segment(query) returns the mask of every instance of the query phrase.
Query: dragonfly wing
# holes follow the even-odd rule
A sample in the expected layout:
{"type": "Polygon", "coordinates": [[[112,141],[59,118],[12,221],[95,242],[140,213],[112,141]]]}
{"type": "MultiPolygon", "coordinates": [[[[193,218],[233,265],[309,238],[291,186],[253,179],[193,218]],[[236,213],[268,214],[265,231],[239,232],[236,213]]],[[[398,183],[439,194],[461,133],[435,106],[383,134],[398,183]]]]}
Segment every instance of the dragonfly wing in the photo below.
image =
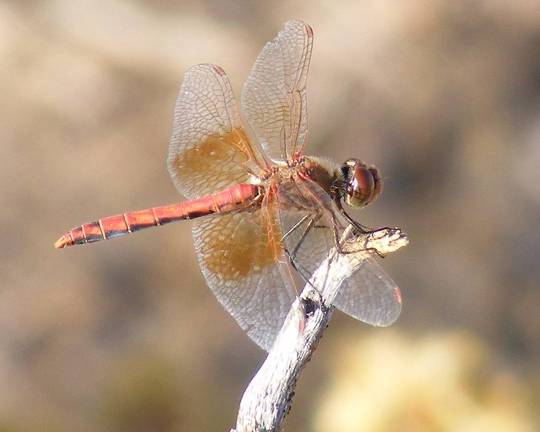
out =
{"type": "MultiPolygon", "coordinates": [[[[311,210],[303,210],[290,206],[280,209],[280,218],[283,232],[287,234],[284,241],[287,250],[293,261],[294,266],[304,279],[308,280],[321,263],[335,246],[334,224],[336,224],[339,238],[346,224],[329,202],[325,199],[326,195],[317,185],[311,182],[302,182],[293,187],[298,187],[304,197],[307,194],[320,202],[322,210],[318,213],[311,210]]],[[[343,282],[333,303],[340,310],[363,322],[376,326],[387,326],[393,323],[398,317],[401,311],[401,297],[399,288],[391,278],[376,261],[371,251],[360,252],[363,256],[363,261],[354,273],[343,282]]],[[[281,196],[292,193],[282,188],[281,196]]]]}
{"type": "Polygon", "coordinates": [[[280,210],[280,218],[283,232],[289,232],[284,241],[285,247],[292,261],[295,268],[305,281],[309,280],[314,271],[318,268],[320,264],[328,255],[330,250],[334,247],[335,243],[330,222],[323,216],[320,217],[311,211],[291,208],[284,210],[280,210]]]}
{"type": "Polygon", "coordinates": [[[280,184],[278,191],[278,198],[280,203],[279,212],[282,231],[284,235],[284,245],[296,268],[305,279],[309,279],[312,274],[335,246],[334,224],[336,224],[338,232],[342,231],[345,226],[338,211],[332,199],[325,190],[315,182],[308,179],[298,179],[280,184]]]}
{"type": "Polygon", "coordinates": [[[224,215],[218,218],[195,219],[193,228],[194,240],[200,266],[208,284],[219,301],[234,318],[251,339],[264,349],[269,351],[286,317],[294,298],[294,289],[288,285],[280,270],[280,261],[284,262],[280,231],[276,219],[264,207],[254,212],[248,213],[244,212],[224,215]]]}
{"type": "Polygon", "coordinates": [[[313,43],[313,31],[308,25],[300,21],[289,21],[273,40],[267,43],[259,55],[243,88],[242,95],[242,110],[265,152],[273,160],[290,160],[293,154],[302,150],[307,134],[307,107],[306,84],[313,43]]]}
{"type": "Polygon", "coordinates": [[[370,253],[366,252],[365,260],[355,272],[342,285],[334,301],[334,305],[342,311],[359,320],[375,326],[388,326],[395,322],[400,315],[402,304],[400,290],[396,284],[370,253]]]}
{"type": "MultiPolygon", "coordinates": [[[[387,326],[393,323],[398,317],[401,311],[401,297],[399,288],[391,278],[377,262],[370,252],[365,252],[364,260],[357,270],[348,278],[342,284],[333,303],[338,309],[359,320],[374,326],[387,326]]],[[[304,221],[294,232],[285,239],[286,248],[290,253],[294,253],[293,260],[294,266],[302,276],[307,281],[328,255],[331,249],[335,247],[335,242],[330,223],[321,218],[309,231],[304,237],[303,235],[308,223],[304,221]]],[[[312,215],[296,211],[288,211],[281,221],[289,221],[284,223],[283,230],[293,227],[306,216],[312,215]]],[[[315,287],[321,289],[324,287],[315,287]]]]}
{"type": "Polygon", "coordinates": [[[251,171],[258,167],[258,152],[252,146],[243,128],[231,86],[225,72],[218,66],[207,64],[200,64],[191,68],[186,72],[175,107],[172,134],[169,145],[168,168],[174,183],[180,193],[190,199],[218,191],[238,183],[247,182],[251,171]]]}

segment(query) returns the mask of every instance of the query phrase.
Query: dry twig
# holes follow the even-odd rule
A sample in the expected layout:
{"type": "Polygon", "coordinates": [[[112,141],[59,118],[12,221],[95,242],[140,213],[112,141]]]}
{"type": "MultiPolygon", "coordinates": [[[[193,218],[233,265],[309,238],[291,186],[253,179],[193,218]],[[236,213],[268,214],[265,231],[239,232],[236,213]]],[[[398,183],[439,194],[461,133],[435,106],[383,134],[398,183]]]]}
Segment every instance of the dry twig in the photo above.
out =
{"type": "MultiPolygon", "coordinates": [[[[231,432],[275,432],[280,430],[283,421],[289,410],[296,382],[301,371],[315,350],[318,342],[331,317],[333,310],[332,303],[342,282],[361,266],[365,252],[338,254],[334,249],[320,266],[293,305],[269,355],[247,388],[241,401],[236,426],[231,432]],[[321,286],[320,281],[324,281],[324,289],[319,293],[312,286],[321,286]]],[[[346,230],[342,249],[350,251],[373,248],[383,255],[393,252],[409,243],[406,235],[398,228],[385,228],[372,233],[350,239],[351,229],[346,230]]]]}

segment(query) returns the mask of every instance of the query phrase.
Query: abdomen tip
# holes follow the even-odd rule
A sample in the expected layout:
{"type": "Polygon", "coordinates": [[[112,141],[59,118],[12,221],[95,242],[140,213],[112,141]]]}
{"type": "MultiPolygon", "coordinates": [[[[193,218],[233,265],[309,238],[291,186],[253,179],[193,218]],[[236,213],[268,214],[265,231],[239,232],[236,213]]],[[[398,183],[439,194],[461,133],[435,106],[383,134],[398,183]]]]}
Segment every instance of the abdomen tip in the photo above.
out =
{"type": "Polygon", "coordinates": [[[69,235],[64,235],[58,239],[54,244],[54,247],[58,249],[64,248],[65,247],[70,246],[73,244],[72,240],[69,235]]]}

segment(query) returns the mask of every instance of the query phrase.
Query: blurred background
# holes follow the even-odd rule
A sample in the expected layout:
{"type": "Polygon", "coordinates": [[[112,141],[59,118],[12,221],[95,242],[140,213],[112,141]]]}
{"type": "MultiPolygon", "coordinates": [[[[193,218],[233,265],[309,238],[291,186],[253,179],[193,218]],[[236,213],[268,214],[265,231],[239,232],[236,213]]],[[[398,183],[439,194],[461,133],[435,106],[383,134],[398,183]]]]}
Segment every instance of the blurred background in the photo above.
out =
{"type": "Polygon", "coordinates": [[[308,152],[342,161],[354,155],[377,165],[384,175],[386,189],[377,202],[357,215],[366,226],[400,225],[410,235],[411,245],[383,262],[403,290],[404,308],[400,319],[391,329],[372,329],[337,312],[315,355],[301,377],[286,429],[295,431],[538,431],[540,392],[540,76],[540,9],[536,0],[480,0],[332,1],[114,0],[105,2],[85,0],[0,1],[0,192],[2,244],[0,248],[0,431],[228,431],[234,424],[241,394],[265,356],[241,331],[213,297],[200,274],[191,243],[190,223],[171,225],[113,241],[59,251],[52,246],[57,237],[71,227],[107,215],[178,201],[179,197],[168,176],[165,161],[174,103],[185,70],[194,63],[218,63],[228,72],[237,95],[260,48],[291,18],[302,18],[314,28],[315,42],[309,82],[310,134],[308,152]]]}

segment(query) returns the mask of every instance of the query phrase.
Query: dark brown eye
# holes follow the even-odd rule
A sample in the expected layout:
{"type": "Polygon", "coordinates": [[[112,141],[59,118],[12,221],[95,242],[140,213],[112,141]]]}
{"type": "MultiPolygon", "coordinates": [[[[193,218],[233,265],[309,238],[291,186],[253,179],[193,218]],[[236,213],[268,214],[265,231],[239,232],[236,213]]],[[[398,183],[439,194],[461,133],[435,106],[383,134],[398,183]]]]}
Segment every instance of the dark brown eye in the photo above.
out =
{"type": "Polygon", "coordinates": [[[381,193],[382,189],[382,179],[381,179],[377,169],[373,166],[372,165],[369,169],[369,170],[373,176],[375,183],[374,193],[371,199],[371,201],[373,200],[381,193]]]}
{"type": "Polygon", "coordinates": [[[374,200],[381,190],[382,183],[376,167],[367,167],[362,161],[355,159],[349,159],[342,165],[342,171],[344,175],[345,185],[345,191],[344,198],[346,203],[352,206],[358,207],[367,205],[374,200]]]}

